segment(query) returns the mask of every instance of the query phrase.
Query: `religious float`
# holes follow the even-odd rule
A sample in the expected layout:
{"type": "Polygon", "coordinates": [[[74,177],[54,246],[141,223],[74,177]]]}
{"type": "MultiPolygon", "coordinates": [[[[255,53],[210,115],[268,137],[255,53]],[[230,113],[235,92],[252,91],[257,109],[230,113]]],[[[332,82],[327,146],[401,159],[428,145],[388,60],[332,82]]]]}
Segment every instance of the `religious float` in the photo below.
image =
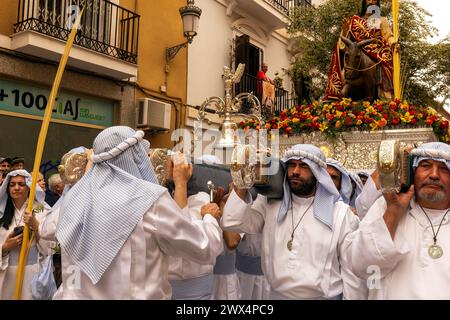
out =
{"type": "Polygon", "coordinates": [[[402,90],[400,78],[400,55],[398,45],[399,30],[398,23],[399,8],[398,1],[392,0],[393,18],[393,33],[386,18],[380,16],[379,2],[375,5],[367,6],[364,0],[362,11],[367,13],[364,17],[354,16],[344,20],[341,36],[334,49],[328,75],[328,84],[322,101],[305,105],[293,106],[277,115],[266,119],[265,123],[252,119],[243,119],[238,126],[245,131],[253,129],[262,130],[278,130],[280,135],[280,154],[293,145],[300,143],[314,144],[322,149],[326,156],[340,161],[348,170],[372,170],[376,168],[378,148],[382,140],[398,139],[402,147],[408,144],[419,145],[425,142],[438,141],[450,143],[449,121],[432,108],[425,106],[414,106],[402,100],[402,90]]]}

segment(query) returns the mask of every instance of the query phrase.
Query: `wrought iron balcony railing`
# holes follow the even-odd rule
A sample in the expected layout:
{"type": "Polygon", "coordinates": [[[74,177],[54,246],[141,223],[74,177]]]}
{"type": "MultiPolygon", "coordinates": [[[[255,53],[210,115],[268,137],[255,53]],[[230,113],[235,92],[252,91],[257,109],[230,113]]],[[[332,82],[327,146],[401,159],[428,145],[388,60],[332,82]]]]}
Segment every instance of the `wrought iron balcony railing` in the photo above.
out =
{"type": "MultiPolygon", "coordinates": [[[[236,95],[243,92],[251,92],[257,96],[260,101],[262,101],[262,85],[261,80],[259,80],[255,77],[249,74],[244,74],[241,79],[239,83],[235,85],[235,93],[236,95]]],[[[265,114],[265,116],[274,116],[278,114],[285,109],[290,108],[296,105],[297,101],[294,99],[289,98],[289,92],[281,88],[275,87],[275,98],[274,103],[273,114],[265,114]]]]}
{"type": "Polygon", "coordinates": [[[281,11],[287,15],[289,14],[289,10],[294,7],[299,6],[304,6],[308,5],[311,6],[312,4],[312,0],[266,0],[272,4],[281,11]]]}
{"type": "Polygon", "coordinates": [[[103,0],[19,0],[17,24],[14,25],[14,32],[33,31],[62,40],[66,41],[70,33],[70,28],[81,7],[86,3],[86,8],[82,18],[81,25],[75,40],[75,44],[94,51],[135,64],[137,63],[139,28],[139,15],[109,1],[103,0]]]}

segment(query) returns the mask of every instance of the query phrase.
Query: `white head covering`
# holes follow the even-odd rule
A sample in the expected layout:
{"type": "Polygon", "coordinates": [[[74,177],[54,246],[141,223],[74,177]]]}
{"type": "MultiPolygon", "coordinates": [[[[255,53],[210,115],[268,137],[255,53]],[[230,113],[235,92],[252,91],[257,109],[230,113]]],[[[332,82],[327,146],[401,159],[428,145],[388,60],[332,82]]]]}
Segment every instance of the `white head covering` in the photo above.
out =
{"type": "MultiPolygon", "coordinates": [[[[0,218],[3,217],[6,206],[8,196],[7,192],[9,184],[11,177],[21,176],[25,177],[25,181],[27,186],[31,189],[32,176],[26,170],[20,169],[22,170],[18,170],[12,171],[7,175],[0,188],[0,218]]],[[[46,206],[45,201],[45,192],[41,189],[39,185],[36,185],[35,198],[35,202],[42,204],[46,206]]]]}
{"type": "Polygon", "coordinates": [[[338,170],[341,174],[341,189],[339,192],[341,196],[344,203],[349,204],[352,191],[352,186],[349,174],[348,172],[340,162],[334,159],[330,158],[326,160],[326,164],[331,166],[338,170]]]}
{"type": "Polygon", "coordinates": [[[363,187],[363,184],[358,174],[353,172],[349,171],[349,175],[350,179],[354,181],[356,185],[355,188],[356,188],[354,193],[350,200],[350,204],[349,202],[350,207],[355,208],[356,206],[356,199],[362,191],[363,187]]]}
{"type": "Polygon", "coordinates": [[[413,167],[416,168],[422,160],[434,160],[442,162],[446,164],[450,171],[450,145],[440,142],[431,142],[429,143],[424,143],[419,147],[411,151],[411,156],[413,156],[413,167]]]}
{"type": "Polygon", "coordinates": [[[79,180],[65,196],[61,208],[61,214],[56,234],[58,240],[74,262],[90,279],[94,285],[98,282],[138,223],[153,204],[166,189],[158,185],[148,157],[149,143],[143,139],[144,133],[124,126],[118,126],[106,129],[97,136],[93,144],[93,160],[94,164],[91,170],[79,180]]]}
{"type": "MultiPolygon", "coordinates": [[[[326,169],[325,156],[319,148],[309,144],[297,144],[287,150],[283,159],[280,159],[284,165],[290,160],[300,160],[307,164],[317,180],[317,185],[313,207],[314,211],[314,215],[317,219],[325,224],[331,229],[333,228],[333,212],[334,204],[340,199],[340,195],[326,169]]],[[[286,170],[283,187],[283,198],[278,217],[279,222],[285,218],[292,203],[291,192],[287,178],[287,170],[286,170]]]]}

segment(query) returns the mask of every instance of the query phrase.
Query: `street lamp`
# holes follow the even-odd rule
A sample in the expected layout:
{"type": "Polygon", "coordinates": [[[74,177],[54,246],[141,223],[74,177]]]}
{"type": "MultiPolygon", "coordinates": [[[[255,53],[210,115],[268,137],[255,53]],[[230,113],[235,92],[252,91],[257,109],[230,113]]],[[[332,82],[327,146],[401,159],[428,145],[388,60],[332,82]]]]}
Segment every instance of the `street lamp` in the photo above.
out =
{"type": "MultiPolygon", "coordinates": [[[[244,72],[245,64],[240,64],[234,74],[229,67],[224,67],[224,73],[225,99],[218,97],[209,97],[203,102],[199,109],[198,118],[199,122],[205,118],[206,113],[205,111],[207,107],[214,109],[219,116],[224,118],[221,128],[221,136],[214,146],[215,149],[222,149],[233,148],[241,143],[237,135],[238,126],[232,119],[233,116],[240,116],[246,118],[253,118],[262,124],[261,107],[259,100],[253,93],[244,92],[232,97],[233,85],[239,83],[244,72]],[[243,114],[241,110],[245,101],[249,102],[251,113],[249,114],[243,114]]],[[[199,131],[195,132],[196,136],[198,136],[199,131]]]]}
{"type": "Polygon", "coordinates": [[[187,41],[183,43],[166,49],[166,57],[167,65],[174,59],[177,54],[182,48],[187,47],[188,44],[192,43],[193,39],[197,34],[199,23],[200,16],[202,12],[202,10],[194,4],[194,0],[187,0],[187,5],[179,9],[180,13],[183,23],[183,33],[185,38],[186,36],[187,41]]]}

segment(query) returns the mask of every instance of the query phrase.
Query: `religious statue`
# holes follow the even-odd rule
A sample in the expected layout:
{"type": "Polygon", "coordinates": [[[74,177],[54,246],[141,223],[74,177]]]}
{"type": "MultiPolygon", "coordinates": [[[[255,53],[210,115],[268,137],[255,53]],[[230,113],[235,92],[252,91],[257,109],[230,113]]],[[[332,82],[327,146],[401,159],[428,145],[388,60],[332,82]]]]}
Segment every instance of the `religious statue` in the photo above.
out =
{"type": "Polygon", "coordinates": [[[380,0],[363,0],[361,14],[345,19],[340,37],[333,52],[328,77],[328,83],[324,100],[340,99],[348,96],[354,100],[363,100],[384,99],[389,100],[393,98],[393,52],[396,42],[386,17],[381,17],[380,0]]]}

